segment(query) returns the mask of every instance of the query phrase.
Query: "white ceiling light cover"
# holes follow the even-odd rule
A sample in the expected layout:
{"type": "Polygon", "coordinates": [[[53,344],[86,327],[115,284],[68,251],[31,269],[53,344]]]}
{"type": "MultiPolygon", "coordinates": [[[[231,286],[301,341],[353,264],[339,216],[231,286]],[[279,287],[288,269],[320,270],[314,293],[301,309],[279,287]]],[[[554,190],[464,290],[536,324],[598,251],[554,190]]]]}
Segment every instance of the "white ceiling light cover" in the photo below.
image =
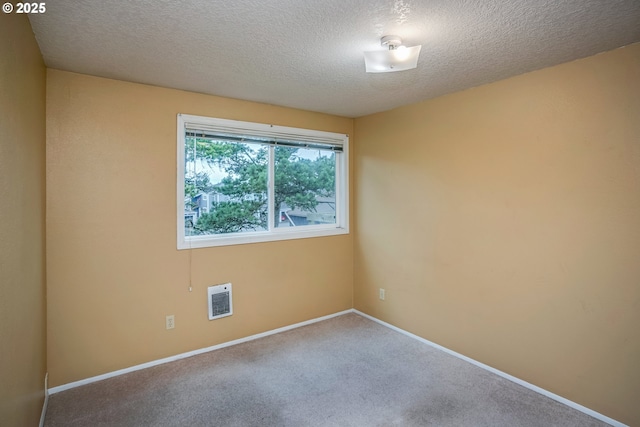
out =
{"type": "Polygon", "coordinates": [[[364,51],[366,72],[371,73],[377,73],[402,71],[416,68],[421,46],[417,46],[409,47],[401,46],[396,49],[391,50],[369,51],[364,51]]]}
{"type": "Polygon", "coordinates": [[[402,45],[402,40],[399,36],[389,35],[381,38],[381,45],[388,50],[372,51],[364,51],[366,72],[373,73],[394,72],[407,70],[416,68],[421,46],[406,47],[402,45]]]}

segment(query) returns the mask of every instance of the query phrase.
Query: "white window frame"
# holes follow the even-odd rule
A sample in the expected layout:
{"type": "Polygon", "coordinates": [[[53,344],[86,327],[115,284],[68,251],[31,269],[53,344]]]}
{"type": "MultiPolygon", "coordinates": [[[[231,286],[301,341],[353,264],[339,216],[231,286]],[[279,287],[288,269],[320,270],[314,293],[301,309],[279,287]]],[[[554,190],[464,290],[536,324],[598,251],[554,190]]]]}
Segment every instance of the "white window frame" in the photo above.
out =
{"type": "MultiPolygon", "coordinates": [[[[349,135],[322,131],[208,117],[182,114],[178,114],[177,119],[177,250],[287,240],[349,234],[349,135]],[[336,223],[277,228],[274,223],[274,189],[272,176],[274,170],[273,155],[270,156],[267,188],[268,192],[269,214],[268,230],[201,236],[185,236],[184,204],[185,158],[186,128],[206,130],[226,130],[230,132],[257,136],[300,140],[318,144],[326,143],[339,144],[342,148],[342,152],[336,152],[336,223]]],[[[272,145],[269,150],[275,150],[272,145]]]]}

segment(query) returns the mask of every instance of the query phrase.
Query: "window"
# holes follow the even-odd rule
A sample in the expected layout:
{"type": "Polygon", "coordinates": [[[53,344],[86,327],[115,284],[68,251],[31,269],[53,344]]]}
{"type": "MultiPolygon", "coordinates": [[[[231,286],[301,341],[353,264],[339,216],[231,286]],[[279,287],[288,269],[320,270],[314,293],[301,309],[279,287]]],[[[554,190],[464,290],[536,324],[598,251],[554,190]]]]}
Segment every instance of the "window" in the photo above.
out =
{"type": "Polygon", "coordinates": [[[348,136],[336,133],[178,114],[178,163],[177,167],[178,249],[182,249],[324,236],[348,233],[348,136]]]}

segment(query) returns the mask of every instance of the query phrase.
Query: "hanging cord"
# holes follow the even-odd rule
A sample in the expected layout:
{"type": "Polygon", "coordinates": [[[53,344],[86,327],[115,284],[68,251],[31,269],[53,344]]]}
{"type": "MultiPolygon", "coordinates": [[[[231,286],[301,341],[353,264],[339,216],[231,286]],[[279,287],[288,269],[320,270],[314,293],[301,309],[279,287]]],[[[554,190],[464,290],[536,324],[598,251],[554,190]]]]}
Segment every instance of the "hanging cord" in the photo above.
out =
{"type": "Polygon", "coordinates": [[[188,288],[189,292],[192,292],[192,254],[191,239],[189,239],[189,286],[188,288]]]}

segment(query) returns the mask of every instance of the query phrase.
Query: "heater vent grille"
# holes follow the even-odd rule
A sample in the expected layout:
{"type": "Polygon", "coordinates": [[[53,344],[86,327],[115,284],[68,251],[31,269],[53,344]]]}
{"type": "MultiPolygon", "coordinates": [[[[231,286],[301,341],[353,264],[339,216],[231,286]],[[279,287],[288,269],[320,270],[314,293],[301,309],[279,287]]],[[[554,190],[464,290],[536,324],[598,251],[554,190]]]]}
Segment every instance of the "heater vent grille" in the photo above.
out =
{"type": "Polygon", "coordinates": [[[228,316],[233,314],[232,299],[232,284],[230,283],[213,286],[208,287],[208,310],[209,320],[211,320],[222,317],[228,316]]]}

